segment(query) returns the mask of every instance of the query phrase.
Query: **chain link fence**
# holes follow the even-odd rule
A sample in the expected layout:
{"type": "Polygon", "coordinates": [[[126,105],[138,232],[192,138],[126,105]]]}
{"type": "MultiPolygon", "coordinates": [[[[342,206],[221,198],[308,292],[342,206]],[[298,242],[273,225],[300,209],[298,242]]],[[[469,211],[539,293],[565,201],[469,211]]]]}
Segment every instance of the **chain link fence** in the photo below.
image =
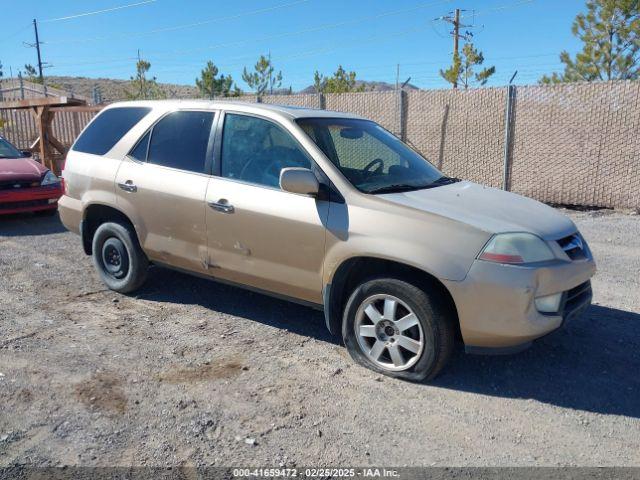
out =
{"type": "Polygon", "coordinates": [[[640,87],[640,82],[607,82],[609,83],[522,87],[516,89],[514,101],[513,140],[510,162],[510,189],[549,203],[640,208],[640,87]]]}
{"type": "Polygon", "coordinates": [[[266,96],[260,100],[265,103],[301,106],[353,113],[376,121],[411,145],[446,174],[498,188],[503,188],[549,203],[590,207],[640,208],[640,82],[619,81],[614,82],[546,85],[458,90],[414,90],[406,92],[375,92],[315,95],[266,96]]]}

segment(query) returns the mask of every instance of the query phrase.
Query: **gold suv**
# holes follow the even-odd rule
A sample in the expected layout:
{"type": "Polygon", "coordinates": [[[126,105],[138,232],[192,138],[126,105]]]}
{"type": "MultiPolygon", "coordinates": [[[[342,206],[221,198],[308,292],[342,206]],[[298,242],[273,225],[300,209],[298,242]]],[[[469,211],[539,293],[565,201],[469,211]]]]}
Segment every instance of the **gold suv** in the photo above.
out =
{"type": "Polygon", "coordinates": [[[301,302],[323,310],[328,330],[341,335],[352,357],[361,364],[387,375],[414,380],[433,378],[446,363],[460,335],[468,352],[506,353],[520,350],[583,311],[591,301],[590,279],[596,268],[588,246],[572,221],[551,208],[528,198],[443,175],[430,163],[376,123],[348,114],[319,110],[255,104],[196,101],[120,102],[103,110],[83,131],[68,154],[64,172],[65,192],[58,205],[65,227],[81,235],[85,252],[91,256],[104,283],[116,292],[132,292],[144,283],[150,262],[301,302]]]}

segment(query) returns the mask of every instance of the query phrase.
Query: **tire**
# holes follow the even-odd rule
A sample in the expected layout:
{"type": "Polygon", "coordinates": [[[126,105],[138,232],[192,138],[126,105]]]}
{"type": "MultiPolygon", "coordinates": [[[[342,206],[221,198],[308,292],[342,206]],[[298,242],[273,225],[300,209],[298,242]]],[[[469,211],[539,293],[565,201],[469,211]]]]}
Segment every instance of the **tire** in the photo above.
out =
{"type": "Polygon", "coordinates": [[[122,293],[128,293],[136,290],[145,282],[149,263],[147,258],[140,246],[136,236],[131,228],[118,223],[108,222],[100,225],[94,234],[92,244],[93,262],[102,280],[109,289],[122,293]]]}
{"type": "Polygon", "coordinates": [[[436,291],[430,293],[402,280],[391,278],[379,278],[364,282],[352,293],[344,309],[342,332],[344,342],[352,358],[358,363],[370,369],[385,375],[412,381],[430,380],[436,377],[447,363],[451,355],[455,344],[456,325],[455,315],[436,291]],[[387,307],[388,302],[395,303],[397,308],[387,307]]]}

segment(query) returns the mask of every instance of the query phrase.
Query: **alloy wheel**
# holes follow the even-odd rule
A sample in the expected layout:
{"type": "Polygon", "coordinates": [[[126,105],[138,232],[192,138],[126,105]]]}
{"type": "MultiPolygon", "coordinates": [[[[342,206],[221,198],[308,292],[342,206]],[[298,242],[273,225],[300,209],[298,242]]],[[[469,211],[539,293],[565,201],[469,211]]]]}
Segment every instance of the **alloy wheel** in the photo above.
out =
{"type": "Polygon", "coordinates": [[[358,309],[354,325],[356,337],[363,353],[380,368],[391,371],[401,371],[411,368],[420,358],[424,349],[424,334],[422,326],[416,315],[408,305],[397,297],[386,294],[377,294],[365,299],[358,309]]]}

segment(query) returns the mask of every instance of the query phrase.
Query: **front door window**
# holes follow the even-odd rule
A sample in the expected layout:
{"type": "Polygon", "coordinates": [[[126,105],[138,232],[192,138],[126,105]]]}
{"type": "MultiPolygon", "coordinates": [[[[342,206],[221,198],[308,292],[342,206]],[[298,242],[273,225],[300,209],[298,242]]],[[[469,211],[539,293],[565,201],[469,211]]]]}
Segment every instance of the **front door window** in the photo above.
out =
{"type": "Polygon", "coordinates": [[[296,167],[311,168],[311,160],[291,135],[279,126],[272,122],[261,118],[245,115],[235,114],[225,114],[221,156],[221,177],[239,180],[258,185],[279,188],[279,176],[282,169],[288,167],[296,167]]]}

